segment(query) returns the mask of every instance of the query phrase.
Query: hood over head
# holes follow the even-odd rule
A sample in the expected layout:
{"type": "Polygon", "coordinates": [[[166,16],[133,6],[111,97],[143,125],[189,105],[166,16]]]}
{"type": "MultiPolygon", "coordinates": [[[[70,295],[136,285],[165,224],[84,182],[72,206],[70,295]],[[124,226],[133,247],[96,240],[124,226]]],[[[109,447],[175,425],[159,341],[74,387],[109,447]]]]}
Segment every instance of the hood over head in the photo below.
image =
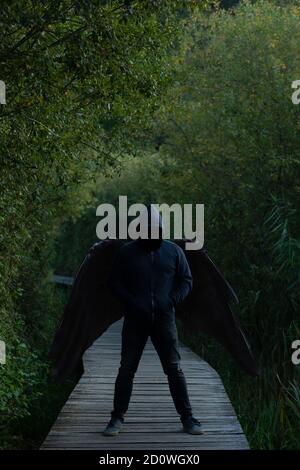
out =
{"type": "Polygon", "coordinates": [[[153,203],[146,205],[147,215],[145,219],[145,214],[141,214],[141,220],[147,220],[147,237],[140,237],[137,241],[146,249],[152,250],[157,249],[161,246],[163,238],[163,223],[161,215],[153,203]]]}

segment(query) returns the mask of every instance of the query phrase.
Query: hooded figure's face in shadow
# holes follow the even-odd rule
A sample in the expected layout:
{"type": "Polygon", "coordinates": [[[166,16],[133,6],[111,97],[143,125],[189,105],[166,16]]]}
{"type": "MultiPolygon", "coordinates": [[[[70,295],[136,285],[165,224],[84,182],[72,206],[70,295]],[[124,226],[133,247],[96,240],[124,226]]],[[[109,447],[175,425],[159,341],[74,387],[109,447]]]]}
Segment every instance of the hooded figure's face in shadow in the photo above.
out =
{"type": "Polygon", "coordinates": [[[147,238],[139,238],[138,240],[145,250],[149,250],[150,251],[158,249],[161,246],[163,238],[163,231],[161,226],[159,226],[158,231],[158,237],[152,238],[151,233],[151,225],[148,225],[148,233],[147,238]]]}
{"type": "Polygon", "coordinates": [[[147,238],[139,238],[138,241],[142,245],[144,249],[151,251],[157,249],[161,246],[163,238],[163,225],[162,218],[158,211],[154,205],[149,204],[147,207],[147,213],[146,217],[148,221],[147,232],[147,238]],[[153,234],[152,236],[151,229],[151,224],[153,224],[153,234]]]}

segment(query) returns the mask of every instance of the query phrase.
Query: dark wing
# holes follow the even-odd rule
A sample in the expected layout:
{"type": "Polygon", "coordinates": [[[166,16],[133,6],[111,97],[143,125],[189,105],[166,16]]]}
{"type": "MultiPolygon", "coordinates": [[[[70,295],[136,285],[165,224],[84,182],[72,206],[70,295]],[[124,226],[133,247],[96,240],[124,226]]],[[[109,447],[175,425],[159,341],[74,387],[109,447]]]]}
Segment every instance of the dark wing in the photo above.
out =
{"type": "MultiPolygon", "coordinates": [[[[206,249],[192,251],[190,250],[185,250],[185,254],[189,263],[193,278],[193,287],[192,291],[183,303],[176,309],[176,316],[181,320],[183,328],[188,332],[201,332],[213,337],[219,341],[233,356],[244,369],[249,373],[254,376],[258,375],[258,368],[249,344],[244,334],[238,321],[233,314],[230,307],[230,302],[238,302],[237,296],[232,288],[207,254],[206,249]]],[[[183,249],[185,249],[185,241],[181,240],[176,243],[183,249]]]]}
{"type": "MultiPolygon", "coordinates": [[[[95,244],[90,250],[80,266],[73,285],[69,300],[64,310],[63,319],[54,339],[50,353],[50,358],[53,362],[52,374],[54,379],[59,382],[78,370],[83,370],[82,356],[86,349],[100,336],[106,331],[108,327],[123,316],[121,307],[111,294],[107,287],[107,277],[114,258],[120,246],[126,242],[118,240],[107,240],[95,244]]],[[[246,338],[230,309],[229,302],[233,300],[238,301],[235,293],[204,250],[185,251],[193,277],[193,290],[187,298],[176,310],[176,315],[182,322],[184,329],[192,332],[199,331],[214,337],[227,348],[243,367],[253,375],[257,375],[257,367],[246,338]]],[[[185,240],[181,240],[177,243],[184,249],[185,240]]]]}
{"type": "Polygon", "coordinates": [[[107,240],[94,244],[83,261],[77,273],[68,302],[64,310],[63,318],[52,345],[49,356],[53,363],[52,376],[57,382],[61,382],[74,372],[83,371],[82,356],[85,351],[98,337],[104,333],[111,324],[120,319],[123,315],[120,305],[112,296],[106,285],[107,275],[115,255],[119,248],[124,242],[116,240],[107,240]]]}

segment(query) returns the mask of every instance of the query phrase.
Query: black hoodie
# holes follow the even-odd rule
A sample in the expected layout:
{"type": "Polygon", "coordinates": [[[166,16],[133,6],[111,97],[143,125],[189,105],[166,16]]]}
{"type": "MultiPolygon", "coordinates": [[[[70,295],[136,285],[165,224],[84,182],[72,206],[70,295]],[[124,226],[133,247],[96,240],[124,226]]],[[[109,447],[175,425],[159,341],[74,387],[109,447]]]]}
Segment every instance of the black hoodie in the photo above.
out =
{"type": "Polygon", "coordinates": [[[182,302],[192,289],[192,275],[183,250],[176,244],[170,241],[162,239],[162,231],[163,227],[161,217],[159,217],[159,231],[160,235],[159,239],[139,239],[124,244],[119,250],[113,263],[110,275],[108,279],[108,286],[112,293],[122,304],[125,314],[134,315],[142,319],[153,319],[157,315],[174,320],[175,316],[175,307],[182,302]]]}

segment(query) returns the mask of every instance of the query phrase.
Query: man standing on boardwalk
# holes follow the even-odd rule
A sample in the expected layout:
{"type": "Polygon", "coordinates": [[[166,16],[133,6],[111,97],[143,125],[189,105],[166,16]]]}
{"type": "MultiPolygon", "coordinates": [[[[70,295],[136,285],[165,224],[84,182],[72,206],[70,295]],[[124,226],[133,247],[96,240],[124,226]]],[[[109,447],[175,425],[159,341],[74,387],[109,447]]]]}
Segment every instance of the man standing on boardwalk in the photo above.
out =
{"type": "Polygon", "coordinates": [[[132,391],[134,375],[137,369],[145,346],[149,336],[159,356],[164,372],[167,376],[171,395],[183,426],[184,431],[193,434],[202,434],[200,422],[193,416],[184,375],[180,365],[181,356],[178,349],[178,336],[175,319],[175,307],[182,302],[192,289],[192,275],[183,250],[173,242],[162,239],[163,227],[161,217],[153,205],[147,207],[148,217],[148,236],[124,244],[120,249],[114,261],[109,278],[109,288],[122,305],[124,312],[124,320],[122,334],[121,362],[115,384],[114,405],[109,423],[103,433],[107,436],[115,436],[121,431],[124,420],[124,416],[128,408],[132,391]],[[151,225],[158,229],[159,237],[155,239],[151,234],[151,225]]]}

